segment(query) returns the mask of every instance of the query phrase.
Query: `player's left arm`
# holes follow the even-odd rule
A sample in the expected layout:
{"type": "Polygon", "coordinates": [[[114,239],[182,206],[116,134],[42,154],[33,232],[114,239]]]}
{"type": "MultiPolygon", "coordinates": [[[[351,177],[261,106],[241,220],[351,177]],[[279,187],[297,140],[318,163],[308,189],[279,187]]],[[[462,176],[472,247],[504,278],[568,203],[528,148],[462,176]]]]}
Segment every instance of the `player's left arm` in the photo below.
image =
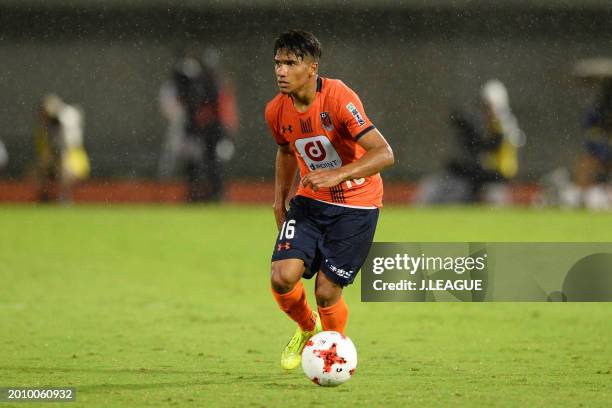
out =
{"type": "Polygon", "coordinates": [[[359,138],[358,143],[367,151],[364,155],[356,161],[336,169],[321,169],[309,172],[302,180],[301,182],[304,187],[309,187],[316,191],[320,188],[333,187],[347,180],[356,179],[370,176],[378,173],[384,168],[393,164],[395,159],[392,149],[381,133],[375,127],[359,138]]]}

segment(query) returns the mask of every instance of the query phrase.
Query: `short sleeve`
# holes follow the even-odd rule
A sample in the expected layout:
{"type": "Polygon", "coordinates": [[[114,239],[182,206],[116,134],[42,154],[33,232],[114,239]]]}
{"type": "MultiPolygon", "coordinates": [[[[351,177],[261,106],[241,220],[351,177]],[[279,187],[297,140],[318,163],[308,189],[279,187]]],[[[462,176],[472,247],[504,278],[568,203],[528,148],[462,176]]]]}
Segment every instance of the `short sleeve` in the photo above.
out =
{"type": "Polygon", "coordinates": [[[356,93],[344,85],[343,89],[339,90],[337,111],[336,114],[342,124],[348,131],[355,140],[357,140],[367,132],[374,128],[372,123],[367,116],[360,99],[356,93]]]}
{"type": "Polygon", "coordinates": [[[265,118],[271,133],[278,145],[285,145],[290,142],[278,131],[278,110],[274,108],[273,104],[271,103],[266,106],[265,113],[265,118]]]}

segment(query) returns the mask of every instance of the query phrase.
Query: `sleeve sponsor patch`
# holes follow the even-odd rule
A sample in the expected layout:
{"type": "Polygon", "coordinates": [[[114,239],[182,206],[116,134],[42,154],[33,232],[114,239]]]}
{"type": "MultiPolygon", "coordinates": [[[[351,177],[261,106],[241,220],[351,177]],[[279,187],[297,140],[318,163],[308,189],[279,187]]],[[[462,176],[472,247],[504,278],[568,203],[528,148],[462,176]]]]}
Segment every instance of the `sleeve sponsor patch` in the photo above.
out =
{"type": "Polygon", "coordinates": [[[366,123],[358,109],[355,106],[352,102],[350,102],[345,106],[348,110],[353,116],[360,127],[364,125],[366,123]]]}

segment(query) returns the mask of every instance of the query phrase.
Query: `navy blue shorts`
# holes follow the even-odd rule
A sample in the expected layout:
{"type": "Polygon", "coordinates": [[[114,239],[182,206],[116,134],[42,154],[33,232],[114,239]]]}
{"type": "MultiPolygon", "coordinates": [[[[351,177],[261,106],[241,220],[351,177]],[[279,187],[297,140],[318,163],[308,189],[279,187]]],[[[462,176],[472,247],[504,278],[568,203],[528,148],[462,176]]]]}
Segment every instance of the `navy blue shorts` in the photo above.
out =
{"type": "Polygon", "coordinates": [[[379,213],[379,209],[365,209],[344,207],[325,203],[301,196],[296,196],[291,201],[289,210],[282,228],[278,236],[272,257],[272,261],[287,259],[302,259],[306,268],[303,277],[307,279],[311,278],[319,271],[323,271],[329,279],[341,286],[346,286],[352,283],[368,254],[373,240],[379,213]]]}

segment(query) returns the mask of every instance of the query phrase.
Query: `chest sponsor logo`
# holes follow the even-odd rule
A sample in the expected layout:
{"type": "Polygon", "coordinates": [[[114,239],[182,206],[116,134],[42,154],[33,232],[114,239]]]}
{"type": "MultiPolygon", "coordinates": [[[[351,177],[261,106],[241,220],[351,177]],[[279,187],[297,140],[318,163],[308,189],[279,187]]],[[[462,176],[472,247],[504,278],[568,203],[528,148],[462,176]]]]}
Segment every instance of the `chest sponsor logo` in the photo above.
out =
{"type": "Polygon", "coordinates": [[[351,114],[352,114],[356,121],[358,125],[358,126],[362,126],[366,123],[359,111],[351,101],[350,103],[346,105],[346,107],[351,114]]]}
{"type": "Polygon", "coordinates": [[[329,112],[321,112],[320,114],[322,126],[326,131],[332,131],[334,127],[333,126],[331,115],[329,112]]]}
{"type": "Polygon", "coordinates": [[[300,155],[310,170],[325,169],[329,169],[341,167],[342,162],[337,152],[329,139],[325,136],[322,135],[313,137],[300,139],[296,140],[295,145],[300,155]]]}

